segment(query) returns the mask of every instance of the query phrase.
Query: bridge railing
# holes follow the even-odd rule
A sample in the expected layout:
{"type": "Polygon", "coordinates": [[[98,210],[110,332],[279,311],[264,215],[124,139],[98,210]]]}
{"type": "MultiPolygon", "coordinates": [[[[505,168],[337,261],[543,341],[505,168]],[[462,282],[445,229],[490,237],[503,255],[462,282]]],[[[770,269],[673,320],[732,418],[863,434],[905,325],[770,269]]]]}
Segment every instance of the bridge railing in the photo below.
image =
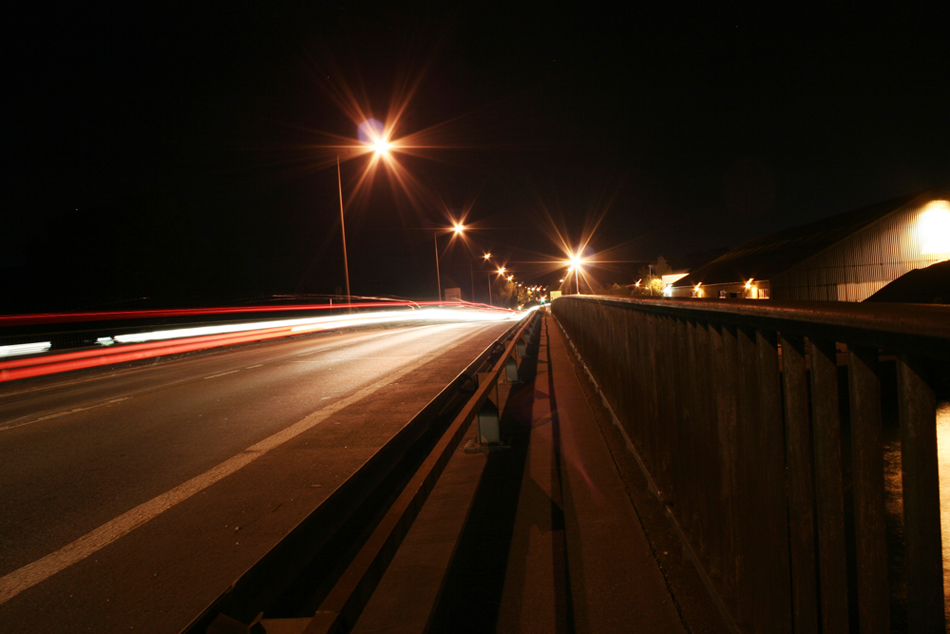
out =
{"type": "Polygon", "coordinates": [[[938,398],[946,399],[950,353],[950,308],[923,305],[653,300],[573,296],[556,299],[552,310],[589,370],[684,543],[685,548],[729,622],[738,632],[945,632],[945,608],[936,421],[938,398]]]}

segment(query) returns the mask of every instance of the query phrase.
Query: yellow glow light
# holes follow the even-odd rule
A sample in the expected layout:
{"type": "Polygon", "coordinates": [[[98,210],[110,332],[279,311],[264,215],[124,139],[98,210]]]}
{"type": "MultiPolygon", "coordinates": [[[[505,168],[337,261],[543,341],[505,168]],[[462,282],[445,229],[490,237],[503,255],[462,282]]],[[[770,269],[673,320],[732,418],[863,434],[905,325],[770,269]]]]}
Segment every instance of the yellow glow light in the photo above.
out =
{"type": "Polygon", "coordinates": [[[375,151],[377,155],[388,155],[391,145],[387,140],[380,138],[375,141],[373,145],[375,151]]]}
{"type": "Polygon", "coordinates": [[[747,289],[751,289],[752,288],[752,284],[754,280],[754,278],[750,278],[745,284],[745,288],[747,289]]]}
{"type": "Polygon", "coordinates": [[[943,200],[937,200],[929,203],[919,217],[918,222],[918,234],[921,245],[921,254],[945,253],[950,252],[950,202],[943,200]]]}

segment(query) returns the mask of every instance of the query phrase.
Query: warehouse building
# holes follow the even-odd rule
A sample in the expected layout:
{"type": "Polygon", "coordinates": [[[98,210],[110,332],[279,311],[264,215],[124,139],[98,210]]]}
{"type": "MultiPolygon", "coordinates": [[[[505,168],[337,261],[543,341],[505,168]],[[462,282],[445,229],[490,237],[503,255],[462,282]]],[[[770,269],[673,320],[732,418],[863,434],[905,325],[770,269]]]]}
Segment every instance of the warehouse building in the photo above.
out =
{"type": "Polygon", "coordinates": [[[862,301],[904,274],[950,258],[950,191],[934,188],[844,213],[753,240],[696,269],[671,288],[672,296],[687,297],[801,300],[862,301]]]}

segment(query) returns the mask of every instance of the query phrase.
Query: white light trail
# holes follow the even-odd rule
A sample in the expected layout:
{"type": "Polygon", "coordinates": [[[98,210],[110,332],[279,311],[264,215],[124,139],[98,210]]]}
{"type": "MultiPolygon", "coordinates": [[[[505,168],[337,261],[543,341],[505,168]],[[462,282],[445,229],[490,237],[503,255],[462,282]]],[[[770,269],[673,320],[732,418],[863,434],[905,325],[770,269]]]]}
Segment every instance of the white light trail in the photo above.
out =
{"type": "Polygon", "coordinates": [[[197,327],[129,334],[115,336],[114,340],[119,343],[138,343],[230,333],[247,332],[266,329],[287,328],[294,332],[300,332],[399,321],[412,321],[417,322],[442,321],[472,322],[513,320],[521,318],[521,314],[509,311],[465,309],[424,308],[407,311],[386,311],[317,317],[197,327]]]}
{"type": "Polygon", "coordinates": [[[0,358],[42,353],[47,352],[51,347],[51,342],[38,342],[0,346],[0,358]]]}

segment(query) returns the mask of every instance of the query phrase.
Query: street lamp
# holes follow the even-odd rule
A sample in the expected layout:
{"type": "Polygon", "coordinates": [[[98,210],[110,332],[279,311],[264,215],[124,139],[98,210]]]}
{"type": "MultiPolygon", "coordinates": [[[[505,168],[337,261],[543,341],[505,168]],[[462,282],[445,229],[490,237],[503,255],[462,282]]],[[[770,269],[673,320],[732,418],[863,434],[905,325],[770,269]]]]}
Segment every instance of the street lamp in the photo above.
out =
{"type": "Polygon", "coordinates": [[[461,235],[465,229],[464,225],[456,222],[450,230],[437,230],[434,234],[434,244],[436,264],[437,274],[438,298],[441,303],[442,300],[440,266],[440,259],[437,240],[439,233],[444,232],[450,232],[456,235],[461,235]]]}
{"type": "Polygon", "coordinates": [[[579,253],[570,255],[568,264],[569,263],[570,267],[568,273],[573,270],[575,275],[576,294],[579,294],[579,270],[583,262],[583,261],[579,253]]]}
{"type": "MultiPolygon", "coordinates": [[[[338,190],[340,207],[342,240],[344,263],[347,304],[351,304],[351,294],[348,269],[348,261],[346,243],[344,209],[340,161],[340,155],[337,154],[336,159],[338,174],[338,190]]],[[[375,152],[377,158],[388,155],[391,145],[387,138],[381,134],[377,134],[370,142],[364,144],[365,147],[370,148],[375,152]]],[[[365,121],[361,128],[365,127],[369,128],[374,126],[367,126],[365,121]]]]}
{"type": "Polygon", "coordinates": [[[351,304],[351,294],[348,270],[348,264],[346,242],[344,214],[344,210],[341,175],[340,160],[339,154],[337,155],[338,181],[338,187],[340,207],[342,241],[345,273],[345,277],[347,304],[351,304]]]}
{"type": "MultiPolygon", "coordinates": [[[[470,265],[470,272],[471,294],[471,300],[473,303],[477,300],[475,298],[474,281],[474,270],[473,263],[475,259],[469,257],[470,265]]],[[[485,253],[481,259],[487,262],[491,257],[491,253],[485,253]]],[[[489,287],[489,305],[491,302],[491,290],[489,287]]]]}
{"type": "MultiPolygon", "coordinates": [[[[493,284],[492,273],[489,273],[488,276],[489,300],[489,305],[493,305],[492,294],[492,288],[493,284]]],[[[495,275],[496,279],[499,276],[504,276],[505,270],[506,272],[506,267],[502,266],[498,268],[498,269],[495,275]]]]}

